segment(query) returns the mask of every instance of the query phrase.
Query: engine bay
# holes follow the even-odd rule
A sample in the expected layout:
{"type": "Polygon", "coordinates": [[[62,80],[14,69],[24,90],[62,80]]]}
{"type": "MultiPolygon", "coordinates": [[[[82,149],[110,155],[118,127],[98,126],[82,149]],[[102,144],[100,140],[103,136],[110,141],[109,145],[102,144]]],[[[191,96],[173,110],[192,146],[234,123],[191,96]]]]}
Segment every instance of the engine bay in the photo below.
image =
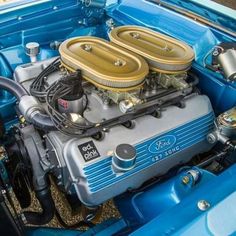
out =
{"type": "MultiPolygon", "coordinates": [[[[236,43],[232,40],[234,36],[219,32],[191,20],[186,20],[180,33],[171,22],[164,27],[161,22],[151,25],[145,23],[146,13],[152,16],[152,8],[162,12],[165,16],[165,8],[149,2],[141,1],[146,10],[139,9],[142,24],[137,23],[138,19],[133,16],[134,12],[126,10],[135,2],[123,1],[117,6],[112,4],[107,8],[106,17],[102,23],[97,19],[103,15],[104,5],[89,0],[81,10],[90,9],[89,20],[98,20],[97,24],[89,23],[74,31],[61,40],[50,40],[43,44],[27,40],[23,48],[7,47],[3,58],[10,62],[3,61],[2,68],[7,68],[0,79],[2,101],[9,101],[2,105],[1,123],[2,163],[10,163],[2,167],[8,177],[1,181],[12,186],[22,210],[30,205],[28,198],[30,191],[34,191],[42,209],[41,213],[23,210],[20,216],[28,225],[46,225],[55,215],[60,218],[51,195],[50,182],[54,183],[61,192],[76,203],[68,202],[72,209],[77,204],[88,210],[80,226],[93,227],[93,220],[99,213],[101,205],[113,199],[127,225],[118,229],[119,235],[126,235],[142,227],[159,214],[146,211],[141,203],[148,204],[153,191],[157,199],[149,204],[160,213],[165,210],[156,206],[164,201],[168,207],[181,202],[197,186],[214,178],[234,165],[236,145],[236,98],[235,94],[236,66],[236,43]],[[21,63],[14,63],[15,58],[9,61],[11,52],[18,53],[21,63]],[[7,78],[7,73],[11,73],[12,80],[7,78]],[[191,29],[196,26],[196,35],[191,29]],[[126,209],[129,209],[131,215],[127,214],[126,209]],[[140,197],[140,202],[134,203],[140,197]]],[[[168,19],[173,19],[180,26],[184,16],[178,16],[171,12],[168,19]]],[[[197,208],[206,207],[206,202],[200,202],[197,208]]]]}
{"type": "MultiPolygon", "coordinates": [[[[125,26],[116,28],[109,33],[111,38],[117,35],[127,35],[133,37],[132,48],[137,48],[141,51],[137,55],[113,43],[96,38],[84,37],[69,39],[59,46],[60,58],[16,67],[15,78],[28,92],[39,100],[41,105],[49,113],[54,126],[61,132],[52,131],[44,136],[47,152],[52,163],[52,169],[60,166],[61,172],[57,174],[58,182],[62,183],[65,192],[70,192],[74,188],[81,202],[89,206],[96,206],[130,189],[137,188],[149,179],[157,175],[163,175],[170,169],[180,163],[188,162],[194,155],[208,151],[212,146],[204,137],[213,129],[214,115],[208,98],[194,91],[198,82],[196,76],[187,74],[194,56],[192,49],[182,42],[175,40],[141,27],[129,27],[125,26]],[[150,45],[150,51],[157,53],[149,64],[140,56],[147,50],[146,45],[150,45]],[[176,116],[173,123],[172,116],[176,116]],[[149,40],[148,35],[153,35],[149,40]],[[201,128],[196,132],[197,127],[201,128]]],[[[21,112],[27,114],[25,117],[34,117],[24,106],[27,102],[29,107],[30,97],[26,96],[21,99],[19,106],[21,112]]],[[[36,106],[34,99],[31,106],[36,106]]],[[[147,57],[151,57],[151,53],[147,53],[147,57]]]]}

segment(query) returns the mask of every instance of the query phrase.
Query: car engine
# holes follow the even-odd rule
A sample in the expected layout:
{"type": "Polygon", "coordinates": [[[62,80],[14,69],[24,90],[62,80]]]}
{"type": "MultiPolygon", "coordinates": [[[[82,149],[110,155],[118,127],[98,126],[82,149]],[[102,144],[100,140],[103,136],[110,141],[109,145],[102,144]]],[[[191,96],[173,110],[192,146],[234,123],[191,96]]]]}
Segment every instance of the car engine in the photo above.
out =
{"type": "MultiPolygon", "coordinates": [[[[174,27],[169,21],[163,30],[157,30],[154,23],[150,21],[153,25],[143,24],[134,20],[131,2],[125,0],[118,3],[129,6],[125,8],[108,8],[107,12],[114,17],[103,16],[104,1],[83,1],[75,4],[90,21],[85,23],[77,20],[72,22],[81,25],[65,37],[61,33],[59,37],[55,27],[55,37],[62,40],[48,41],[46,34],[42,34],[45,41],[41,44],[29,38],[41,37],[36,28],[21,37],[25,47],[8,47],[6,55],[0,54],[0,64],[4,68],[11,67],[11,80],[7,76],[0,76],[0,106],[5,97],[9,99],[10,118],[0,117],[0,187],[4,185],[6,189],[12,188],[22,210],[19,221],[31,225],[46,225],[55,215],[62,227],[67,227],[60,215],[51,192],[52,186],[64,195],[72,210],[78,206],[83,219],[75,226],[93,228],[102,205],[113,199],[123,218],[112,230],[118,234],[109,233],[104,235],[127,235],[151,222],[160,215],[183,203],[186,197],[194,199],[194,209],[190,209],[191,201],[185,203],[189,212],[197,213],[194,219],[211,207],[212,202],[194,195],[204,184],[217,179],[214,175],[223,172],[232,165],[236,147],[236,113],[234,93],[236,51],[235,43],[216,39],[202,26],[191,19],[184,27],[196,26],[196,37],[201,34],[201,40],[196,40],[190,31],[179,33],[174,28],[169,32],[168,24],[174,27]],[[32,190],[37,198],[42,211],[38,212],[26,209],[31,205],[32,190]],[[204,45],[204,39],[215,45],[206,53],[208,45],[204,45]],[[222,101],[224,96],[232,97],[225,105],[222,101]],[[13,61],[6,62],[13,51],[15,55],[13,61]],[[104,17],[104,22],[98,21],[100,15],[104,17]],[[119,19],[121,12],[124,18],[119,19]],[[93,26],[96,18],[97,26],[93,26]]],[[[151,12],[153,1],[139,1],[146,6],[140,9],[144,23],[146,8],[151,12]]],[[[168,231],[160,235],[169,235],[176,229],[170,226],[168,231]]],[[[65,32],[73,27],[65,20],[65,32]]],[[[11,36],[5,41],[10,44],[11,36]]],[[[91,235],[98,235],[95,229],[91,235]]],[[[110,223],[105,227],[109,228],[114,223],[110,223]]],[[[3,114],[9,114],[6,108],[3,114]]],[[[160,226],[165,224],[158,220],[160,226]]],[[[52,10],[60,11],[59,7],[52,10]]],[[[54,38],[53,32],[49,37],[54,38]]]]}
{"type": "Polygon", "coordinates": [[[26,65],[18,66],[15,71],[15,80],[23,86],[33,97],[26,96],[21,99],[19,106],[20,110],[29,117],[35,110],[29,111],[24,108],[26,104],[33,107],[38,98],[37,105],[49,113],[55,126],[60,131],[51,131],[44,135],[45,148],[49,161],[48,165],[55,173],[59,186],[69,193],[75,190],[81,202],[89,206],[96,206],[128,190],[137,188],[149,179],[155,176],[164,174],[174,166],[188,162],[194,155],[208,151],[212,146],[207,140],[207,135],[212,131],[214,122],[214,114],[209,100],[206,96],[198,94],[195,88],[198,82],[196,76],[188,72],[191,67],[191,62],[194,58],[194,54],[191,48],[185,44],[174,39],[141,27],[122,26],[116,28],[110,32],[111,42],[92,37],[83,37],[69,39],[61,44],[59,49],[61,57],[26,65]],[[126,44],[130,46],[129,50],[121,47],[126,44]],[[149,48],[145,47],[148,43],[149,48]]]}

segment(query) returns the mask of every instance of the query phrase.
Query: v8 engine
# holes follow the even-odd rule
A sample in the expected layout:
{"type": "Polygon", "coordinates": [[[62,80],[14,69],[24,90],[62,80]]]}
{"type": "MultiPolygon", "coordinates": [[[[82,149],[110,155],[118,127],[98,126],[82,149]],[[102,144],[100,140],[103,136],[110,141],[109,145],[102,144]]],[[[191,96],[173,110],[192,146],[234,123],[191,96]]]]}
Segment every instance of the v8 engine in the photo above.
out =
{"type": "Polygon", "coordinates": [[[78,235],[82,236],[95,235],[119,236],[136,235],[233,235],[236,230],[234,206],[236,202],[235,194],[236,158],[236,22],[233,11],[213,3],[179,0],[166,1],[146,0],[72,0],[28,1],[18,0],[0,4],[0,158],[0,235],[78,235]],[[220,216],[222,225],[218,224],[220,216]]]}
{"type": "MultiPolygon", "coordinates": [[[[57,184],[66,192],[71,194],[76,192],[81,202],[89,206],[98,205],[128,190],[137,188],[145,182],[155,176],[161,176],[174,167],[187,162],[194,156],[200,153],[208,151],[212,146],[207,140],[207,135],[213,130],[214,114],[208,97],[199,94],[195,87],[199,80],[193,72],[189,72],[194,55],[192,49],[187,45],[174,39],[141,27],[124,26],[113,29],[110,33],[111,42],[92,37],[83,37],[68,39],[59,46],[60,57],[44,61],[18,66],[15,71],[15,80],[23,86],[31,96],[27,95],[23,96],[19,104],[19,109],[26,119],[47,131],[41,140],[37,134],[33,139],[37,145],[35,147],[40,155],[42,165],[56,176],[57,184]]],[[[33,131],[27,125],[20,128],[27,149],[27,137],[32,136],[33,131]]],[[[31,156],[32,146],[28,146],[28,152],[31,156]]]]}

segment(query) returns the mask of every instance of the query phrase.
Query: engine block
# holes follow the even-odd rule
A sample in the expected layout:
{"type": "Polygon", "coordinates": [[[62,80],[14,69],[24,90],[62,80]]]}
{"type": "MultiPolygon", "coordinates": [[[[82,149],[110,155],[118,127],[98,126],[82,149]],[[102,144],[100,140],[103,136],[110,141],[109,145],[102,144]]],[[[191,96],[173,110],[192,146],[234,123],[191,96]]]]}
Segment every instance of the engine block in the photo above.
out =
{"type": "Polygon", "coordinates": [[[82,202],[87,205],[97,205],[102,203],[109,199],[122,193],[129,189],[133,189],[138,187],[147,180],[155,176],[163,174],[176,165],[185,163],[190,160],[193,156],[199,153],[208,151],[212,147],[207,141],[206,136],[213,128],[214,120],[214,116],[209,99],[203,95],[193,95],[185,100],[185,108],[181,109],[175,106],[168,107],[162,114],[162,118],[156,118],[152,116],[147,116],[141,117],[135,120],[135,127],[132,129],[128,129],[122,126],[115,127],[105,134],[105,138],[101,141],[97,141],[90,138],[80,139],[73,138],[67,139],[58,132],[50,132],[47,137],[48,141],[56,154],[60,164],[66,167],[63,178],[64,184],[69,190],[73,186],[82,202]],[[122,143],[132,144],[136,151],[136,158],[134,167],[126,171],[120,171],[115,170],[112,161],[116,147],[122,143]]]}

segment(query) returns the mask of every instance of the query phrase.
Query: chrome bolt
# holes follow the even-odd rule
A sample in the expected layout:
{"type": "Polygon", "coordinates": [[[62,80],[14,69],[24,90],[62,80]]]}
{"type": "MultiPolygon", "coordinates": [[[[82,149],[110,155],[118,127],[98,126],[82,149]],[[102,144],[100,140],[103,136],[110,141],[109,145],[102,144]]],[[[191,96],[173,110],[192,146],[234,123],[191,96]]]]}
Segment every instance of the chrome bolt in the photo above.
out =
{"type": "Polygon", "coordinates": [[[201,200],[199,201],[198,201],[197,205],[199,209],[199,210],[204,211],[206,211],[209,207],[210,209],[210,203],[205,200],[201,200]]]}
{"type": "Polygon", "coordinates": [[[213,53],[213,56],[218,56],[219,54],[219,53],[216,49],[213,53]]]}
{"type": "Polygon", "coordinates": [[[182,183],[186,185],[190,182],[190,180],[189,176],[184,176],[182,179],[182,183]]]}
{"type": "Polygon", "coordinates": [[[215,135],[212,133],[211,133],[207,135],[207,141],[211,144],[215,144],[213,143],[217,142],[217,138],[216,135],[215,135]]]}
{"type": "Polygon", "coordinates": [[[138,39],[140,38],[140,34],[138,33],[133,33],[132,36],[133,38],[138,39]]]}
{"type": "Polygon", "coordinates": [[[92,46],[88,44],[87,43],[84,47],[84,50],[88,52],[90,52],[92,50],[92,46]]]}
{"type": "Polygon", "coordinates": [[[57,41],[54,41],[50,43],[50,48],[54,50],[58,50],[60,46],[61,42],[57,41]]]}
{"type": "Polygon", "coordinates": [[[119,59],[117,59],[114,63],[115,66],[119,66],[119,67],[123,65],[123,62],[119,59]]]}
{"type": "Polygon", "coordinates": [[[115,24],[113,20],[114,19],[110,19],[106,21],[106,24],[109,28],[111,30],[115,28],[115,24]]]}

